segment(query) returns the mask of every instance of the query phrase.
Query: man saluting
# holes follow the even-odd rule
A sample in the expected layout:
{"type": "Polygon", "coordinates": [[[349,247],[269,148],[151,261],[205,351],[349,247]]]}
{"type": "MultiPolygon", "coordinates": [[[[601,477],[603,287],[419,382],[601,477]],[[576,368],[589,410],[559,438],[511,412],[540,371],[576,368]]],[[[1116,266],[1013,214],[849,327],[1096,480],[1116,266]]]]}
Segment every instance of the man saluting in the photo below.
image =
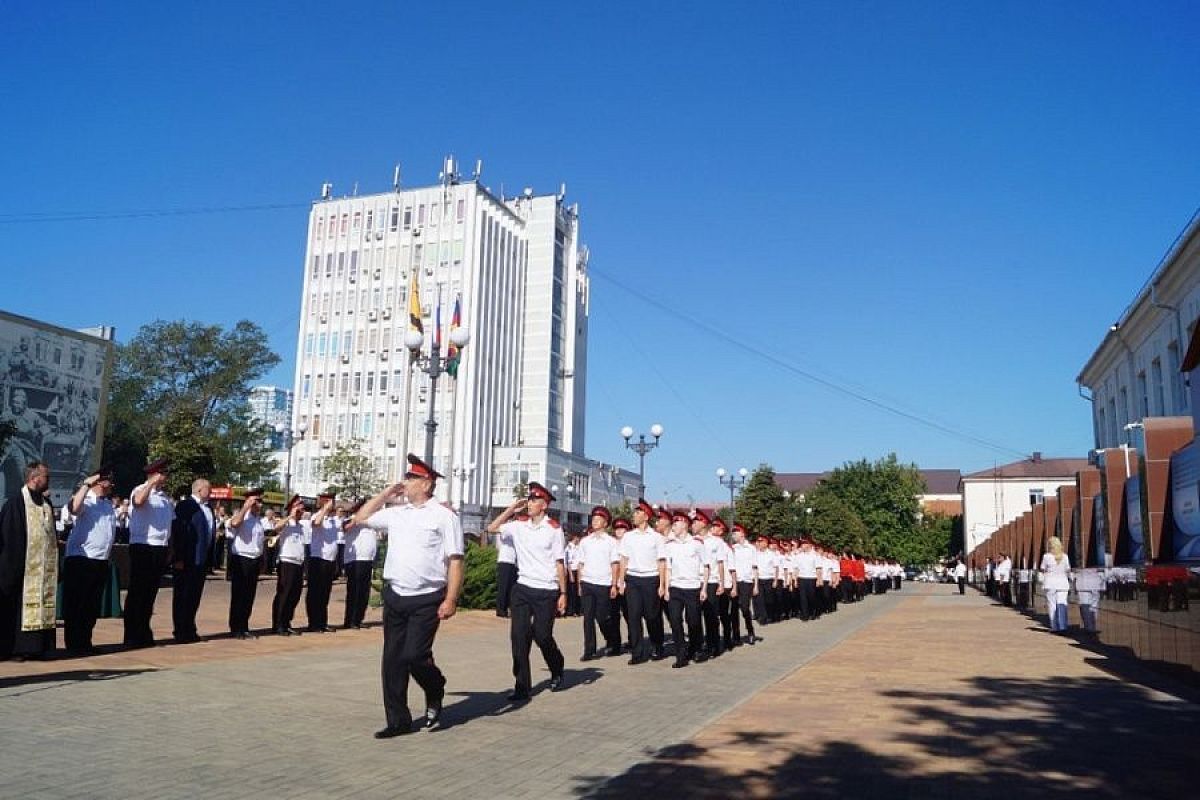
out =
{"type": "Polygon", "coordinates": [[[426,700],[424,728],[435,728],[439,723],[445,689],[445,677],[434,662],[432,648],[439,623],[454,616],[463,577],[463,532],[458,515],[432,498],[437,478],[444,477],[416,456],[408,454],[409,468],[402,481],[372,497],[354,516],[354,524],[365,525],[387,534],[388,547],[383,574],[383,616],[384,642],[382,672],[386,727],[375,733],[375,738],[384,739],[412,733],[412,720],[406,699],[410,675],[424,691],[426,700]],[[383,507],[390,501],[402,501],[407,503],[383,507]]]}

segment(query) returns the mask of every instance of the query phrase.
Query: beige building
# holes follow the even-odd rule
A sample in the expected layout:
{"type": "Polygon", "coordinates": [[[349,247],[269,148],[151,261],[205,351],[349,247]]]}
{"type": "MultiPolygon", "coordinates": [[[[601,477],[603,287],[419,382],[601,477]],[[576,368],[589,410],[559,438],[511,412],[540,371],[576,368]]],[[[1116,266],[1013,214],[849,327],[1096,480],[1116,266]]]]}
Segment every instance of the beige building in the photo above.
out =
{"type": "Polygon", "coordinates": [[[1054,497],[1059,486],[1075,484],[1076,472],[1089,466],[1086,458],[1044,458],[1036,451],[1031,458],[1010,463],[962,476],[960,482],[965,552],[970,552],[1004,524],[1013,520],[1047,497],[1054,497]]]}

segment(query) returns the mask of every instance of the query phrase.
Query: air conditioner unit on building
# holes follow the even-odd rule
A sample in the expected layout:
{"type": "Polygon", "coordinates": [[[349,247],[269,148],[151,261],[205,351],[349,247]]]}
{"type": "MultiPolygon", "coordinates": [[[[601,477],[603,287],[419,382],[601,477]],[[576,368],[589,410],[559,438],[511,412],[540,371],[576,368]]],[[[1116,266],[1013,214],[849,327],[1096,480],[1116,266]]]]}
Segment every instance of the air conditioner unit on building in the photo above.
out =
{"type": "Polygon", "coordinates": [[[327,314],[323,313],[321,313],[319,319],[320,323],[325,324],[323,323],[327,323],[328,319],[328,318],[327,314]]]}
{"type": "Polygon", "coordinates": [[[392,394],[394,395],[391,395],[391,402],[395,404],[400,402],[400,396],[396,394],[392,394]]]}
{"type": "Polygon", "coordinates": [[[328,449],[331,445],[329,441],[325,440],[321,441],[321,447],[324,449],[328,449]]]}
{"type": "Polygon", "coordinates": [[[394,439],[388,439],[387,442],[387,446],[390,447],[394,447],[397,445],[397,441],[394,439]]]}
{"type": "Polygon", "coordinates": [[[358,397],[351,397],[350,400],[351,405],[358,405],[359,401],[358,397]]]}
{"type": "Polygon", "coordinates": [[[355,283],[356,281],[356,276],[354,273],[350,273],[349,278],[349,282],[351,283],[355,283]]]}
{"type": "Polygon", "coordinates": [[[387,361],[389,356],[388,351],[385,350],[380,352],[380,360],[385,361],[387,361]]]}
{"type": "Polygon", "coordinates": [[[375,310],[371,310],[368,315],[369,321],[376,321],[378,315],[375,310]]]}
{"type": "Polygon", "coordinates": [[[343,364],[349,364],[350,362],[350,358],[349,354],[344,354],[341,356],[341,360],[343,364]]]}
{"type": "Polygon", "coordinates": [[[377,231],[376,234],[376,239],[378,240],[382,240],[384,236],[384,235],[383,231],[377,231]]]}
{"type": "Polygon", "coordinates": [[[383,318],[386,320],[391,318],[391,308],[384,308],[382,314],[383,312],[383,318]]]}
{"type": "Polygon", "coordinates": [[[375,269],[374,272],[374,279],[378,280],[381,279],[382,271],[379,269],[375,269]]]}
{"type": "Polygon", "coordinates": [[[435,273],[432,267],[426,267],[425,269],[425,273],[427,276],[431,276],[435,273]]]}

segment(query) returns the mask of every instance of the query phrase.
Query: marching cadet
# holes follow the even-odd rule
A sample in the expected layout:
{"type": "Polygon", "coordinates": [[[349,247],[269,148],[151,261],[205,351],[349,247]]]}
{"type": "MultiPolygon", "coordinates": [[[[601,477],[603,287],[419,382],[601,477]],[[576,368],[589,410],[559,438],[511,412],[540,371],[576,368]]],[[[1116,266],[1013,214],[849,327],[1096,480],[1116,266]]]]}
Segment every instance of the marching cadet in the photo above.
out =
{"type": "Polygon", "coordinates": [[[375,738],[384,739],[412,733],[412,720],[407,701],[409,678],[413,678],[425,693],[426,707],[424,728],[431,729],[439,726],[446,681],[433,659],[433,644],[440,622],[454,617],[463,580],[463,531],[457,514],[432,498],[437,479],[442,476],[415,455],[408,454],[409,467],[402,481],[384,490],[363,505],[353,518],[355,524],[363,524],[387,534],[388,547],[383,574],[383,622],[384,636],[382,672],[386,727],[375,733],[375,738]],[[406,498],[406,504],[384,507],[387,502],[406,498]]]}
{"type": "Polygon", "coordinates": [[[781,542],[781,570],[783,574],[783,584],[781,606],[781,614],[786,619],[792,619],[798,615],[798,605],[797,580],[795,574],[795,555],[796,541],[791,541],[781,542]]]}
{"type": "Polygon", "coordinates": [[[320,495],[317,500],[318,509],[312,516],[309,557],[307,563],[308,588],[305,597],[306,613],[309,632],[327,633],[336,630],[328,625],[328,609],[338,552],[338,525],[334,517],[334,497],[330,495],[320,495]]]}
{"type": "Polygon", "coordinates": [[[840,598],[843,603],[849,603],[853,601],[853,590],[854,580],[851,554],[847,551],[843,551],[838,561],[840,574],[839,591],[840,598]]]}
{"type": "Polygon", "coordinates": [[[312,521],[304,518],[306,509],[299,495],[293,495],[287,506],[286,516],[276,528],[277,541],[277,581],[276,592],[272,607],[272,628],[275,633],[283,636],[300,635],[299,631],[292,627],[293,617],[302,592],[306,533],[312,521]]]}
{"type": "Polygon", "coordinates": [[[578,545],[578,569],[584,632],[584,651],[581,661],[589,661],[601,657],[597,650],[596,627],[597,623],[607,645],[606,656],[619,656],[621,649],[619,618],[620,611],[617,604],[620,563],[619,541],[608,533],[607,529],[611,521],[611,513],[603,506],[597,506],[591,511],[589,533],[578,545]]]}
{"type": "Polygon", "coordinates": [[[510,538],[501,533],[494,538],[497,550],[497,595],[496,616],[508,619],[512,589],[516,582],[517,577],[516,554],[510,538]]]}
{"type": "MultiPolygon", "coordinates": [[[[674,536],[672,525],[672,514],[662,505],[656,507],[653,522],[654,529],[663,538],[664,544],[672,540],[674,536]]],[[[673,635],[668,627],[668,604],[664,596],[659,605],[661,619],[660,624],[665,630],[665,638],[673,635]]]]}
{"type": "Polygon", "coordinates": [[[362,627],[369,602],[372,570],[378,547],[378,537],[375,530],[365,525],[354,523],[354,516],[365,501],[361,501],[347,508],[347,514],[344,524],[344,566],[346,577],[346,598],[344,620],[344,627],[358,629],[362,627]]]}
{"type": "Polygon", "coordinates": [[[665,539],[647,526],[654,510],[644,499],[640,499],[633,510],[633,528],[624,534],[621,540],[621,562],[619,590],[627,599],[629,634],[632,656],[629,662],[633,666],[648,661],[643,644],[643,622],[650,640],[653,659],[660,660],[665,657],[661,610],[661,599],[665,592],[665,539]]]}
{"type": "Polygon", "coordinates": [[[735,640],[735,647],[737,641],[743,641],[747,644],[753,645],[764,639],[755,635],[752,611],[753,602],[759,591],[758,584],[757,553],[756,548],[747,542],[744,526],[735,523],[732,533],[734,543],[732,547],[734,570],[736,581],[733,591],[741,617],[746,629],[746,636],[744,640],[735,640]]]}
{"type": "Polygon", "coordinates": [[[578,554],[580,543],[580,535],[576,533],[570,533],[565,548],[565,564],[567,572],[567,605],[566,616],[578,616],[580,612],[580,593],[578,566],[578,554]]]}
{"type": "Polygon", "coordinates": [[[823,572],[826,584],[828,611],[834,613],[837,609],[838,596],[841,577],[840,560],[830,551],[823,549],[822,554],[824,559],[823,572]]]}
{"type": "Polygon", "coordinates": [[[768,547],[769,543],[767,537],[761,535],[756,537],[754,541],[755,553],[756,578],[758,590],[754,598],[753,604],[755,617],[761,625],[767,625],[771,623],[771,613],[774,609],[773,593],[776,580],[776,567],[774,558],[768,547]]]}
{"type": "Polygon", "coordinates": [[[515,685],[507,700],[514,703],[527,701],[531,697],[532,681],[530,659],[531,645],[536,642],[551,674],[549,685],[551,692],[563,688],[564,658],[553,637],[555,614],[565,614],[567,606],[567,583],[564,536],[557,522],[545,514],[554,497],[541,483],[530,481],[527,498],[516,500],[488,526],[489,533],[505,532],[510,535],[517,554],[518,580],[513,592],[511,611],[511,644],[515,685]],[[508,521],[524,508],[530,517],[524,521],[508,521]]]}
{"type": "Polygon", "coordinates": [[[808,621],[816,618],[817,608],[816,585],[821,576],[821,569],[819,565],[817,554],[813,551],[813,543],[811,539],[805,537],[801,539],[800,549],[796,559],[796,571],[799,587],[800,615],[802,620],[808,621]]]}
{"type": "Polygon", "coordinates": [[[740,645],[740,629],[737,602],[737,581],[733,551],[724,538],[729,529],[723,519],[718,518],[712,522],[709,531],[709,538],[718,543],[721,549],[720,569],[721,573],[721,590],[717,596],[717,609],[721,627],[723,651],[729,651],[740,645]]]}
{"type": "MultiPolygon", "coordinates": [[[[617,641],[622,643],[622,649],[626,651],[631,650],[631,644],[628,637],[621,637],[620,624],[623,618],[625,625],[625,629],[627,633],[631,630],[629,623],[629,613],[626,595],[621,588],[621,579],[620,566],[618,562],[618,594],[616,603],[619,610],[619,617],[614,618],[613,625],[616,632],[617,641]]],[[[612,525],[613,537],[616,542],[618,559],[620,558],[622,537],[634,526],[628,519],[621,518],[615,520],[612,525]]]]}
{"type": "Polygon", "coordinates": [[[124,612],[124,644],[131,647],[148,647],[154,644],[151,619],[162,576],[166,566],[174,509],[170,496],[163,488],[168,476],[169,462],[165,459],[159,459],[145,466],[146,481],[134,489],[131,496],[129,560],[130,564],[129,583],[124,612]]]}
{"type": "Polygon", "coordinates": [[[709,657],[715,658],[721,655],[724,650],[720,627],[721,622],[720,603],[725,593],[726,552],[727,547],[723,541],[712,533],[710,529],[711,520],[704,511],[695,509],[691,522],[691,533],[704,547],[709,574],[706,589],[705,598],[701,604],[701,611],[706,652],[709,657]]]}
{"type": "Polygon", "coordinates": [[[673,513],[672,528],[673,537],[665,544],[667,590],[665,594],[676,654],[673,668],[686,667],[691,659],[701,663],[708,659],[703,649],[700,605],[706,597],[710,573],[707,554],[703,543],[691,536],[688,529],[691,520],[686,512],[678,511],[673,513]],[[686,646],[684,636],[684,620],[687,624],[686,646]]]}
{"type": "Polygon", "coordinates": [[[249,622],[255,598],[265,538],[265,530],[259,512],[264,491],[260,488],[252,488],[247,491],[242,505],[233,516],[228,525],[230,536],[228,571],[231,578],[231,596],[229,614],[229,630],[234,638],[246,640],[258,638],[249,631],[249,622]]]}

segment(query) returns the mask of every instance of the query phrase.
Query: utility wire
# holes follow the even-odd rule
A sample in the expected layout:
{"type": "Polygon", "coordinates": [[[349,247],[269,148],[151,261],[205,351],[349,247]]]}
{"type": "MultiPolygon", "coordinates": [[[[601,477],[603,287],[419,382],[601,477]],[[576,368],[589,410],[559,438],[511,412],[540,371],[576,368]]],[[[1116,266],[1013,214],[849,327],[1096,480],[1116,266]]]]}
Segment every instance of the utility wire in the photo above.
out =
{"type": "Polygon", "coordinates": [[[119,220],[123,219],[154,218],[244,212],[283,210],[291,210],[310,207],[310,203],[278,203],[251,205],[198,207],[167,209],[149,209],[114,212],[80,212],[58,213],[27,212],[13,213],[0,213],[0,225],[16,225],[21,224],[119,220]]]}
{"type": "Polygon", "coordinates": [[[711,325],[683,313],[594,268],[589,268],[589,273],[617,287],[656,309],[733,347],[774,365],[804,379],[899,417],[904,418],[944,434],[994,451],[1016,455],[1023,459],[1029,459],[1029,454],[956,429],[922,415],[906,411],[819,375],[776,355],[759,349],[743,341],[733,338],[711,325]]]}

